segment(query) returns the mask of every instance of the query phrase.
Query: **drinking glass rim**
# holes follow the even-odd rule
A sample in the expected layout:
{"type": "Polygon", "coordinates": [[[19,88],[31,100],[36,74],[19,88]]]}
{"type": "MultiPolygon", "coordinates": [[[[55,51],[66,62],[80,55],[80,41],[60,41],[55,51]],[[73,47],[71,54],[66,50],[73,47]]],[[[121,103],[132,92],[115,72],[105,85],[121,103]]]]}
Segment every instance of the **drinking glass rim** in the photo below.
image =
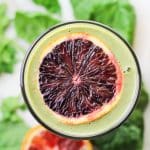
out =
{"type": "Polygon", "coordinates": [[[57,134],[58,135],[69,138],[76,139],[89,139],[97,137],[102,136],[111,132],[123,124],[131,114],[133,111],[134,110],[139,98],[141,89],[141,81],[142,77],[139,63],[135,53],[127,41],[118,33],[111,28],[106,25],[94,21],[84,20],[78,20],[76,21],[70,21],[59,24],[56,25],[52,27],[47,30],[37,38],[29,48],[28,51],[27,51],[21,67],[20,80],[20,85],[23,98],[25,102],[26,103],[29,110],[36,120],[47,129],[57,134]],[[26,95],[24,80],[24,74],[26,66],[26,65],[28,58],[29,57],[31,52],[35,46],[45,35],[54,30],[60,27],[70,24],[74,24],[75,23],[83,23],[92,24],[103,28],[107,30],[115,35],[126,45],[130,52],[136,64],[139,80],[138,78],[138,83],[139,89],[138,87],[137,96],[134,98],[136,99],[134,104],[132,108],[119,123],[115,127],[111,128],[107,131],[103,133],[91,136],[81,137],[75,137],[67,135],[65,135],[51,128],[44,122],[38,117],[30,105],[30,104],[26,95]]]}

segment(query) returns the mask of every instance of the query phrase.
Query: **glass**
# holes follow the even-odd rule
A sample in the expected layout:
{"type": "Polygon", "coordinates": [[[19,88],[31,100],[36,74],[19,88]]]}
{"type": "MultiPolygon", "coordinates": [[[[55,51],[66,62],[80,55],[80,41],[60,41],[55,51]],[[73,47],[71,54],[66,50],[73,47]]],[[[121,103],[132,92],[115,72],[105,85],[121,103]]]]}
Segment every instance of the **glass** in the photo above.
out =
{"type": "Polygon", "coordinates": [[[110,28],[104,25],[100,24],[96,22],[88,21],[75,21],[73,22],[69,22],[58,25],[53,27],[47,31],[36,40],[28,51],[23,64],[21,74],[21,88],[24,99],[27,104],[29,109],[34,117],[44,126],[51,131],[63,136],[80,139],[85,139],[94,137],[105,134],[121,125],[127,118],[131,113],[134,108],[138,98],[140,92],[141,82],[141,75],[139,65],[136,57],[133,51],[127,42],[117,33],[110,28]],[[83,32],[99,39],[108,46],[111,51],[120,64],[121,68],[124,72],[123,89],[118,104],[107,114],[102,117],[91,122],[82,124],[74,125],[66,124],[58,120],[49,110],[44,103],[42,96],[39,89],[38,83],[39,67],[42,59],[47,53],[47,46],[55,41],[60,37],[67,36],[74,33],[79,33],[83,32]]]}

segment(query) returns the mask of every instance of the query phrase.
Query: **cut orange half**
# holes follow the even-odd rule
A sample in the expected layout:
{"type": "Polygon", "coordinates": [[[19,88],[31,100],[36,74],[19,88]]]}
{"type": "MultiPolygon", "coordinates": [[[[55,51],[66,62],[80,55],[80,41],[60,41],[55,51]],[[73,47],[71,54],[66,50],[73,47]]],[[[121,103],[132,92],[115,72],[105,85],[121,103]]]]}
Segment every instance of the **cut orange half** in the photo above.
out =
{"type": "Polygon", "coordinates": [[[34,127],[29,130],[25,136],[23,141],[22,143],[21,150],[93,150],[92,144],[87,140],[75,140],[61,137],[54,134],[50,132],[42,126],[38,125],[39,126],[34,127]]]}

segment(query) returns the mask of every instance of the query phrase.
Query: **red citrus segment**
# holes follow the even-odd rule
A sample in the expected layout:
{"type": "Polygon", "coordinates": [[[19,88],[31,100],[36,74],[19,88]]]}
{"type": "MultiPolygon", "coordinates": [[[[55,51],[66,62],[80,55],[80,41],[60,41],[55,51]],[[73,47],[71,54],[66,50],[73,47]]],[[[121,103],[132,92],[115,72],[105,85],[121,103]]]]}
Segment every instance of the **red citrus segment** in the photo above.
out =
{"type": "Polygon", "coordinates": [[[121,76],[121,72],[117,62],[111,53],[109,54],[105,52],[102,48],[96,45],[91,41],[86,39],[80,38],[76,38],[78,39],[73,39],[64,41],[57,45],[53,48],[52,52],[48,53],[43,60],[39,69],[40,72],[39,77],[40,90],[47,105],[51,109],[56,113],[65,117],[74,118],[79,118],[85,115],[91,114],[95,111],[99,110],[105,105],[111,101],[119,93],[121,88],[118,88],[118,86],[122,85],[121,76]]]}
{"type": "Polygon", "coordinates": [[[30,147],[29,146],[29,150],[46,150],[51,148],[52,149],[57,148],[59,150],[80,150],[84,143],[82,142],[84,141],[77,141],[73,140],[60,137],[57,136],[53,134],[48,131],[42,131],[32,139],[31,143],[32,143],[30,147]]]}
{"type": "Polygon", "coordinates": [[[23,142],[21,150],[83,150],[81,149],[88,150],[92,150],[92,146],[89,141],[85,140],[74,140],[66,138],[61,137],[54,134],[45,129],[41,126],[37,126],[29,130],[29,131],[25,137],[23,142]]]}

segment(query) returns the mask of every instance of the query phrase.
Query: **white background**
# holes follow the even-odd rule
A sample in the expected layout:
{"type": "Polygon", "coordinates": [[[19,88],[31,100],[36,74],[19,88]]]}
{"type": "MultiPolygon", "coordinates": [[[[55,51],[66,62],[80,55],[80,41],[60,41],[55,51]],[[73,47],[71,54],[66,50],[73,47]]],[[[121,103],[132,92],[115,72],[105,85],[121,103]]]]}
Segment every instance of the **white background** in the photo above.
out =
{"type": "MultiPolygon", "coordinates": [[[[131,0],[132,4],[135,6],[137,17],[137,22],[135,40],[133,48],[138,56],[142,71],[143,79],[148,90],[150,95],[150,1],[148,0],[131,0]]],[[[21,63],[19,63],[18,65],[17,63],[15,70],[13,74],[4,74],[0,75],[0,100],[8,96],[15,96],[20,94],[19,77],[20,73],[20,69],[21,63]]],[[[0,2],[6,2],[8,5],[9,10],[8,15],[12,18],[13,18],[16,10],[25,10],[33,12],[33,11],[37,11],[46,12],[43,8],[33,4],[31,0],[0,0],[0,2]]],[[[150,103],[145,113],[145,125],[144,144],[144,150],[149,150],[150,148],[150,103]]],[[[69,0],[58,0],[61,2],[62,6],[62,11],[63,15],[62,20],[65,21],[72,20],[74,19],[72,11],[71,6],[69,3],[69,0]]],[[[17,39],[15,32],[13,28],[13,23],[10,28],[8,30],[7,35],[16,39],[16,40],[23,48],[27,50],[29,46],[28,44],[22,41],[17,39]]],[[[23,114],[20,114],[24,117],[28,124],[32,126],[32,125],[36,124],[36,122],[29,112],[27,112],[23,114]]]]}

